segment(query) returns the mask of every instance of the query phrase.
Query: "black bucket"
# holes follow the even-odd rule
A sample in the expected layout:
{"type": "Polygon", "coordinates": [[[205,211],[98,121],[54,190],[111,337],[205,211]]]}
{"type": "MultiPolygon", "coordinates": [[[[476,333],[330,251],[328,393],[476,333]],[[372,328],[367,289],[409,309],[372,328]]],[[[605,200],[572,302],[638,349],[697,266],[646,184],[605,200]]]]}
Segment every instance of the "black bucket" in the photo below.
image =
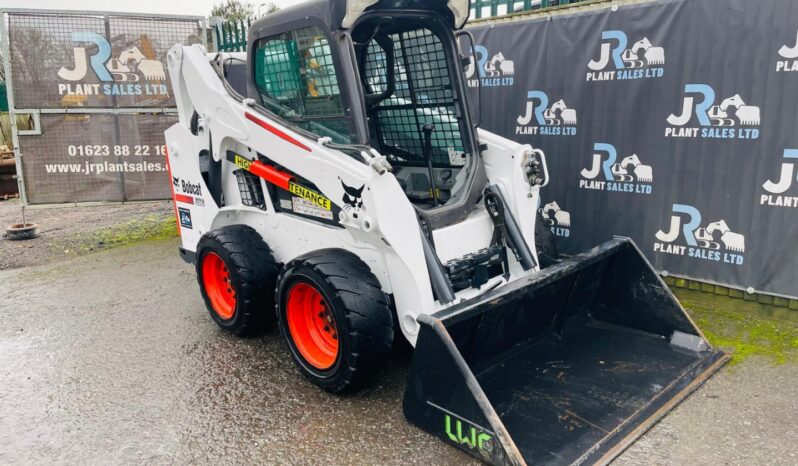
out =
{"type": "Polygon", "coordinates": [[[725,353],[712,349],[662,280],[630,239],[618,238],[528,277],[430,316],[419,317],[420,330],[403,404],[407,420],[474,456],[492,464],[606,464],[729,360],[725,353]]]}

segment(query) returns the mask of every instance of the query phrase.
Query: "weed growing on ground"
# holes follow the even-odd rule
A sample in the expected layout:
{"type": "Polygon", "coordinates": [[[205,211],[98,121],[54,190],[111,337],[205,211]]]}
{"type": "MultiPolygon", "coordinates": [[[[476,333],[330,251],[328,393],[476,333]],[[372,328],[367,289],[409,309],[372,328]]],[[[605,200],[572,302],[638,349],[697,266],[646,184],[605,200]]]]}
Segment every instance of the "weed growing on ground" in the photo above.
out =
{"type": "Polygon", "coordinates": [[[719,299],[710,293],[704,293],[704,300],[700,294],[693,294],[688,298],[680,297],[682,303],[691,315],[699,327],[714,346],[730,350],[732,354],[731,364],[736,364],[752,356],[763,356],[773,363],[778,365],[790,362],[798,362],[798,313],[794,311],[787,311],[778,314],[760,311],[746,307],[743,301],[729,298],[719,299]]]}
{"type": "Polygon", "coordinates": [[[94,232],[81,247],[84,252],[95,249],[107,249],[115,247],[128,245],[148,240],[157,240],[177,236],[178,232],[174,215],[164,216],[155,214],[151,214],[141,218],[135,219],[94,232]]]}

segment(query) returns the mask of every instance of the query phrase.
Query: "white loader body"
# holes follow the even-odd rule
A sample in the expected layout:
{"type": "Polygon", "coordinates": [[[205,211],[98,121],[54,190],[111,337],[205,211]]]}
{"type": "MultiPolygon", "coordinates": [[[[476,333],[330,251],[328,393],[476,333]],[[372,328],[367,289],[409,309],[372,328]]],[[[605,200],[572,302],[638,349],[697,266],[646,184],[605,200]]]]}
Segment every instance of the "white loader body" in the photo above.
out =
{"type": "MultiPolygon", "coordinates": [[[[418,331],[417,316],[431,313],[527,275],[510,254],[511,275],[494,277],[478,289],[470,288],[457,292],[455,301],[442,305],[433,296],[416,211],[392,173],[375,168],[325,145],[325,141],[309,139],[232,96],[210,63],[218,54],[206,54],[202,46],[176,46],[170,50],[167,60],[181,121],[166,131],[169,165],[175,191],[183,250],[194,253],[203,234],[226,225],[245,224],[255,229],[272,249],[276,259],[283,264],[314,250],[338,248],[355,253],[368,265],[379,280],[385,293],[392,294],[402,333],[413,344],[418,331]],[[313,182],[320,193],[341,209],[338,220],[343,229],[295,216],[243,205],[234,172],[241,167],[224,157],[228,150],[245,156],[254,152],[262,154],[294,173],[313,182]],[[210,147],[213,161],[222,163],[223,208],[217,207],[200,172],[199,152],[210,147]],[[345,194],[342,182],[348,186],[363,186],[362,207],[357,218],[348,213],[342,200],[345,194]],[[200,131],[194,136],[188,124],[195,110],[199,116],[200,131]],[[183,192],[183,185],[202,187],[188,194],[183,192]],[[190,220],[181,217],[187,210],[190,220]],[[266,122],[267,130],[256,122],[266,122]]],[[[535,245],[535,215],[539,202],[539,186],[528,183],[524,171],[525,155],[534,153],[532,148],[481,130],[478,137],[488,148],[481,153],[490,184],[499,187],[528,245],[535,245]]],[[[494,226],[484,206],[478,205],[464,221],[432,231],[438,257],[443,264],[486,248],[491,243],[494,226]]]]}

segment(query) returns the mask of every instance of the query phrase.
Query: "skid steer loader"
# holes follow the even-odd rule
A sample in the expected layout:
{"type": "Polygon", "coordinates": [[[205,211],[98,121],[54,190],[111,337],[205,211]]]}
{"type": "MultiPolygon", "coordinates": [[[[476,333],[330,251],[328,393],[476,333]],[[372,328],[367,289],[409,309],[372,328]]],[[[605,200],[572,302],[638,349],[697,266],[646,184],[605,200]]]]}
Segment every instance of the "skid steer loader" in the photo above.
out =
{"type": "Polygon", "coordinates": [[[407,420],[473,456],[494,464],[606,464],[721,366],[728,356],[712,348],[638,249],[629,239],[615,238],[581,254],[543,267],[535,232],[540,188],[550,182],[543,152],[478,129],[470,116],[463,68],[475,62],[469,33],[461,31],[469,14],[468,0],[313,0],[264,17],[250,27],[247,53],[206,54],[202,46],[173,46],[167,60],[180,120],[166,131],[168,159],[185,260],[195,264],[202,296],[215,322],[225,330],[241,335],[255,333],[276,321],[299,370],[312,382],[331,392],[345,392],[373,376],[385,362],[395,339],[404,337],[415,348],[403,405],[407,420]]]}

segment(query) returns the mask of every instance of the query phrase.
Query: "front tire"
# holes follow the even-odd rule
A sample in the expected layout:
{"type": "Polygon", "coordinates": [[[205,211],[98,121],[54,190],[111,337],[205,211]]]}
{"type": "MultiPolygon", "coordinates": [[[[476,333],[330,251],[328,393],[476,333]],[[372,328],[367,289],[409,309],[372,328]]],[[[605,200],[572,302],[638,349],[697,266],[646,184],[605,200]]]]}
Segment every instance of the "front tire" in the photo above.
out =
{"type": "Polygon", "coordinates": [[[198,244],[196,270],[202,297],[211,316],[218,326],[227,331],[240,336],[255,335],[274,325],[274,315],[271,311],[274,305],[274,287],[278,273],[279,266],[261,236],[251,227],[244,225],[233,225],[220,228],[204,235],[198,244]]]}
{"type": "Polygon", "coordinates": [[[277,287],[277,319],[294,361],[302,373],[315,384],[328,391],[338,393],[358,387],[371,378],[387,363],[394,337],[393,319],[388,297],[382,290],[378,280],[357,256],[346,251],[329,249],[308,254],[289,263],[280,274],[277,287]]]}

